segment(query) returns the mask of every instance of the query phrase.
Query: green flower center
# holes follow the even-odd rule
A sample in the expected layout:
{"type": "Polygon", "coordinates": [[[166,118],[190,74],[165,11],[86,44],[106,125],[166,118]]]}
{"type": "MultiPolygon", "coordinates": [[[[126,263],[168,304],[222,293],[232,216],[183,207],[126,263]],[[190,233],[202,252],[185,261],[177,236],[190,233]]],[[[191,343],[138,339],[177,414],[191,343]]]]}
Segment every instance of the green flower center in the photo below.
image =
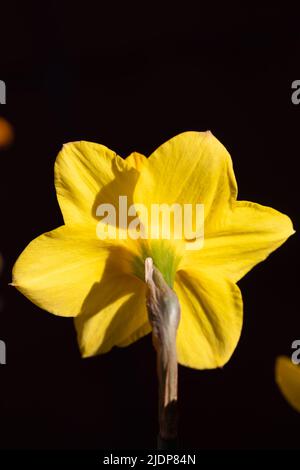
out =
{"type": "Polygon", "coordinates": [[[162,274],[167,284],[172,288],[174,283],[177,268],[181,259],[181,255],[176,250],[174,246],[172,246],[168,240],[152,240],[147,243],[143,243],[141,246],[141,256],[134,257],[133,264],[133,271],[136,276],[144,281],[145,277],[145,268],[144,266],[146,258],[151,257],[154,264],[162,274]]]}

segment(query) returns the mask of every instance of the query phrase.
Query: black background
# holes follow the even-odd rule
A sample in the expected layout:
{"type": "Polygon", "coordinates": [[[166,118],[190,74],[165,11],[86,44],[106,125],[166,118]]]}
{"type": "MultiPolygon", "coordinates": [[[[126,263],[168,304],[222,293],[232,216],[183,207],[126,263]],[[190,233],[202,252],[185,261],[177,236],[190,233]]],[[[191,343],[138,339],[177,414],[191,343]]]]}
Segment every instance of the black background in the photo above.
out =
{"type": "MultiPolygon", "coordinates": [[[[0,153],[1,202],[1,250],[6,264],[0,283],[4,305],[0,317],[0,338],[7,344],[7,364],[0,366],[0,448],[15,448],[155,448],[157,428],[157,389],[154,353],[149,335],[126,349],[115,349],[106,355],[84,360],[80,358],[72,320],[46,314],[8,285],[14,261],[31,239],[62,224],[53,184],[53,163],[62,143],[81,139],[102,143],[124,156],[135,150],[148,155],[164,141],[182,131],[210,129],[231,153],[239,186],[239,198],[271,206],[290,215],[297,230],[299,191],[299,131],[300,107],[291,103],[291,82],[299,78],[300,29],[298,12],[273,6],[247,7],[185,2],[157,7],[152,3],[133,3],[84,2],[72,3],[49,1],[1,5],[0,78],[7,84],[7,104],[0,107],[0,113],[14,125],[16,135],[14,146],[0,153]]],[[[296,234],[264,263],[258,266],[240,282],[244,300],[244,326],[240,342],[230,362],[221,370],[202,372],[179,367],[180,409],[180,441],[183,448],[217,449],[230,448],[294,448],[299,446],[300,417],[284,400],[274,382],[274,361],[278,354],[291,354],[291,342],[300,337],[298,290],[298,247],[296,234]]]]}

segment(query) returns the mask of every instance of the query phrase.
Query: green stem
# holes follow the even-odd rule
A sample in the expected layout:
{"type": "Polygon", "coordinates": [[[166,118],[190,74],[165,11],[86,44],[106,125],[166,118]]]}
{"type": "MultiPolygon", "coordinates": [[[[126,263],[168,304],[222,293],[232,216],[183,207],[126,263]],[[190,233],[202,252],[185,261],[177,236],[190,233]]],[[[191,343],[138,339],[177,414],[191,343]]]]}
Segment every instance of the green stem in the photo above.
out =
{"type": "Polygon", "coordinates": [[[178,369],[176,349],[176,336],[180,318],[180,308],[177,296],[173,290],[168,286],[159,270],[154,266],[151,258],[145,259],[145,279],[148,287],[147,294],[147,307],[149,319],[152,326],[152,334],[153,344],[157,354],[157,370],[159,386],[159,436],[161,441],[175,440],[177,436],[177,412],[178,390],[178,369]]]}

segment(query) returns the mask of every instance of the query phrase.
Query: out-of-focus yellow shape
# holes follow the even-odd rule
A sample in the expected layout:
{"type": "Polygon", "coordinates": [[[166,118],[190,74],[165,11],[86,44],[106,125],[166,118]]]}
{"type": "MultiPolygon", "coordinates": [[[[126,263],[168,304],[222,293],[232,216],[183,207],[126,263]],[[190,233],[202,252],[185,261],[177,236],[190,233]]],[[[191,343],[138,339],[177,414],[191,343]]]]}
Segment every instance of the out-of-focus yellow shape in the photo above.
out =
{"type": "Polygon", "coordinates": [[[280,356],[276,359],[275,370],[275,378],[278,386],[283,395],[289,404],[296,410],[300,413],[300,366],[292,363],[291,359],[286,356],[280,356]]]}
{"type": "MultiPolygon", "coordinates": [[[[65,225],[32,241],[18,258],[13,271],[13,284],[35,304],[57,315],[74,316],[80,347],[84,357],[108,351],[114,345],[123,346],[128,345],[150,331],[145,304],[144,259],[151,256],[154,263],[177,293],[182,312],[177,339],[178,360],[181,364],[198,369],[221,367],[230,359],[240,337],[243,314],[242,296],[236,282],[256,264],[263,260],[294,232],[290,219],[276,210],[256,204],[237,200],[237,186],[230,156],[222,144],[209,132],[186,132],[173,138],[158,148],[148,159],[135,152],[124,160],[103,145],[86,142],[76,142],[65,145],[58,156],[55,166],[55,181],[57,194],[65,225]],[[204,228],[205,237],[204,246],[196,251],[187,249],[192,240],[138,239],[99,240],[96,235],[96,208],[103,203],[110,203],[119,211],[119,195],[127,195],[128,206],[142,204],[148,209],[153,204],[204,204],[205,221],[204,228]]],[[[117,226],[118,232],[123,233],[125,227],[117,226]]]]}
{"type": "Polygon", "coordinates": [[[7,120],[2,117],[0,117],[0,149],[9,146],[12,142],[14,138],[14,132],[12,126],[7,120]]]}

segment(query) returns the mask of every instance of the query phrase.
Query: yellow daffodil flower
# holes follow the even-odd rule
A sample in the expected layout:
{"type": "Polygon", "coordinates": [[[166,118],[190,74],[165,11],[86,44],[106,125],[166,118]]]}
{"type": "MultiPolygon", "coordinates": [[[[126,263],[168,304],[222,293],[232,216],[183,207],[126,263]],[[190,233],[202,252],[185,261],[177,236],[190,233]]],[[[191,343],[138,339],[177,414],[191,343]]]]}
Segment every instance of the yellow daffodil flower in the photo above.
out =
{"type": "Polygon", "coordinates": [[[275,370],[275,378],[278,386],[283,395],[289,404],[296,410],[300,413],[300,366],[292,363],[291,359],[286,356],[280,356],[276,359],[275,370]]]}
{"type": "MultiPolygon", "coordinates": [[[[209,132],[185,132],[164,143],[148,159],[136,152],[124,159],[102,145],[82,141],[66,144],[58,155],[55,166],[55,180],[57,195],[65,225],[42,235],[31,242],[19,257],[13,269],[13,285],[38,306],[54,314],[74,317],[81,351],[85,357],[109,351],[114,346],[126,346],[151,331],[145,304],[144,260],[149,256],[177,295],[181,306],[181,317],[177,337],[178,363],[198,369],[221,367],[229,360],[238,342],[242,326],[243,310],[241,293],[236,283],[255,265],[263,260],[294,232],[290,219],[276,210],[246,201],[237,201],[237,186],[230,156],[222,144],[209,132]],[[119,195],[127,195],[128,203],[141,204],[146,208],[153,204],[204,204],[204,246],[196,251],[187,249],[192,240],[136,239],[123,237],[124,227],[116,221],[117,239],[100,239],[96,234],[98,204],[109,203],[119,209],[119,195]]],[[[142,223],[148,224],[139,213],[142,223]]]]}

